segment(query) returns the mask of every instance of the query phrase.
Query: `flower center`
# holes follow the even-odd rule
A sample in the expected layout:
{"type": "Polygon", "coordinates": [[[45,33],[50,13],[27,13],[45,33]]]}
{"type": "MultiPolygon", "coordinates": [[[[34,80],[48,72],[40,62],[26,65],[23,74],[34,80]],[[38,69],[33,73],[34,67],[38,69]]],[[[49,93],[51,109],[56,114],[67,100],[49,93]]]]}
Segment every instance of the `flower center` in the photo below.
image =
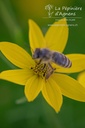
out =
{"type": "Polygon", "coordinates": [[[54,68],[48,63],[36,63],[35,67],[31,67],[31,68],[35,74],[43,78],[48,79],[54,72],[55,68],[54,68]]]}

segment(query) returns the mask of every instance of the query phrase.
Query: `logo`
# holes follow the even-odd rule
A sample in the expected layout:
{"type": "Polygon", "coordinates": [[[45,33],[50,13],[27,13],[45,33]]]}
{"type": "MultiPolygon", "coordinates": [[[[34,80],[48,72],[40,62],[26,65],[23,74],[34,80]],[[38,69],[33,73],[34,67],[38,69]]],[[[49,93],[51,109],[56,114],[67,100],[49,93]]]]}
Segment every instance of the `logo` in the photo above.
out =
{"type": "Polygon", "coordinates": [[[51,18],[53,13],[55,12],[51,10],[53,10],[53,5],[49,4],[45,6],[45,11],[46,9],[48,13],[48,17],[51,18]]]}
{"type": "MultiPolygon", "coordinates": [[[[65,16],[66,20],[71,22],[72,23],[67,25],[72,26],[78,26],[77,20],[83,19],[82,18],[82,17],[78,15],[82,12],[83,8],[80,6],[58,6],[50,4],[46,5],[44,8],[47,12],[46,16],[47,14],[47,16],[42,17],[45,19],[45,18],[48,19],[46,18],[55,19],[53,20],[57,21],[62,18],[63,18],[63,21],[65,16]]],[[[48,24],[48,26],[51,26],[53,24],[48,24]]]]}

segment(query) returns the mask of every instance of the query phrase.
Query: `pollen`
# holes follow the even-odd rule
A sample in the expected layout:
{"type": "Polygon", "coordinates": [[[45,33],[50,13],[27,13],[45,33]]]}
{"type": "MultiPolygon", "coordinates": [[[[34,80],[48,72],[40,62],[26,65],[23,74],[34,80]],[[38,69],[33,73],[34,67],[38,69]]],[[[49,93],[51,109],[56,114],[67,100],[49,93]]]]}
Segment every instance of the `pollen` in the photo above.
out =
{"type": "Polygon", "coordinates": [[[36,63],[35,67],[31,67],[32,71],[33,69],[34,74],[35,74],[41,77],[42,78],[48,79],[53,73],[55,69],[52,68],[49,64],[41,63],[36,63]]]}

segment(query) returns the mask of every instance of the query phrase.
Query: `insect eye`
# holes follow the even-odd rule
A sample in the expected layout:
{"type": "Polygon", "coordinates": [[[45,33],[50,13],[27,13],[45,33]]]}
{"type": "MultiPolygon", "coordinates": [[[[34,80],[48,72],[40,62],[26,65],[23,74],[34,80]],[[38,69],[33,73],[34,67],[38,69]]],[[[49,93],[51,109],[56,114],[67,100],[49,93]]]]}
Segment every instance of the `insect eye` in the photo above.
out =
{"type": "Polygon", "coordinates": [[[35,58],[39,58],[40,56],[40,54],[38,52],[35,56],[37,57],[35,58]]]}
{"type": "Polygon", "coordinates": [[[40,49],[38,48],[36,48],[32,56],[33,59],[38,59],[40,56],[40,49]]]}

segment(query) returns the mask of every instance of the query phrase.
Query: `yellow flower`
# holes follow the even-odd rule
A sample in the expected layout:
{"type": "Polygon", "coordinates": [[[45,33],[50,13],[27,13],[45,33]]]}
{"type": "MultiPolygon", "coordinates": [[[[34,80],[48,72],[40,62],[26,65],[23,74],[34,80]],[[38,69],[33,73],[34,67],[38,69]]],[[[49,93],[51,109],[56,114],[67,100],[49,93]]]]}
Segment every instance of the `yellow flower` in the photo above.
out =
{"type": "Polygon", "coordinates": [[[78,76],[78,79],[79,83],[85,87],[85,71],[81,72],[78,76]]]}
{"type": "MultiPolygon", "coordinates": [[[[10,81],[21,85],[25,85],[25,94],[28,100],[29,101],[33,101],[38,95],[41,91],[43,96],[51,107],[53,107],[56,112],[58,112],[60,109],[63,101],[63,97],[61,96],[63,95],[72,99],[79,101],[85,102],[85,89],[74,79],[70,77],[65,74],[60,74],[63,73],[72,73],[82,71],[84,68],[85,70],[85,56],[82,54],[73,54],[65,55],[71,60],[72,64],[72,67],[70,68],[63,68],[59,66],[55,65],[51,65],[56,67],[56,72],[55,72],[46,80],[40,76],[35,73],[32,68],[36,66],[36,63],[31,57],[24,49],[17,45],[9,42],[1,42],[0,45],[0,49],[1,51],[7,59],[15,65],[21,69],[3,71],[0,75],[0,79],[2,79],[10,81]]],[[[37,48],[48,48],[51,50],[60,51],[58,52],[63,52],[64,49],[66,45],[68,37],[68,28],[67,23],[65,18],[60,20],[59,21],[54,23],[48,30],[45,36],[45,38],[43,35],[40,29],[34,21],[30,20],[29,21],[29,37],[31,50],[33,51],[37,48]]],[[[41,72],[42,74],[42,70],[40,70],[41,72]]]]}

